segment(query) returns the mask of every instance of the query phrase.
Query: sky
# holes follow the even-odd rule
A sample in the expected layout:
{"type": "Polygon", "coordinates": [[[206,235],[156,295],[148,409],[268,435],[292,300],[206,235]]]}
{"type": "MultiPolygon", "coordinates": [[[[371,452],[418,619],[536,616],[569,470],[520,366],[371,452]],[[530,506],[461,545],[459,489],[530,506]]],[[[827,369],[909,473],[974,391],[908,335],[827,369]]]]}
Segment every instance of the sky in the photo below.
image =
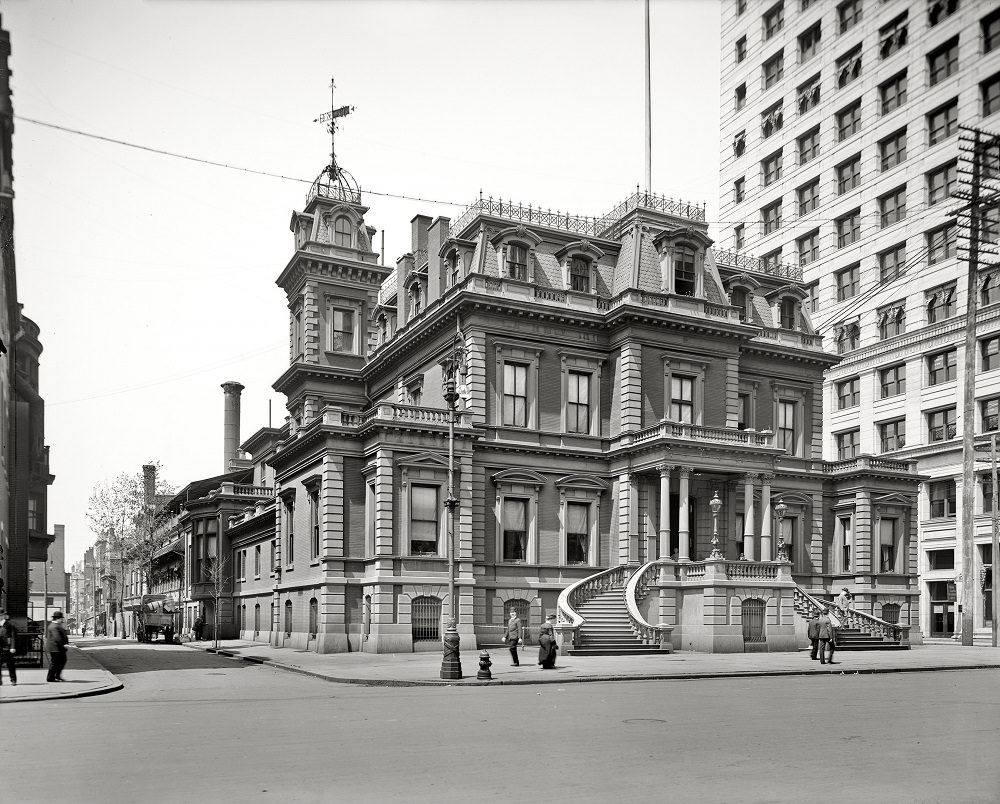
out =
{"type": "MultiPolygon", "coordinates": [[[[288,365],[287,300],[274,282],[293,254],[290,215],[304,206],[309,185],[329,162],[330,136],[316,119],[334,103],[355,107],[336,134],[337,161],[358,180],[388,266],[410,249],[410,221],[417,214],[455,218],[481,193],[581,215],[603,215],[644,182],[644,5],[637,0],[4,0],[0,20],[11,36],[14,131],[15,248],[19,302],[41,330],[40,392],[46,401],[45,439],[55,480],[48,493],[48,527],[66,525],[66,570],[95,541],[85,512],[94,486],[158,461],[162,479],[176,488],[223,472],[223,382],[242,382],[241,438],[285,421],[285,399],[271,387],[288,365]]],[[[718,219],[720,7],[716,0],[651,0],[652,190],[675,199],[706,204],[709,222],[718,219]]]]}

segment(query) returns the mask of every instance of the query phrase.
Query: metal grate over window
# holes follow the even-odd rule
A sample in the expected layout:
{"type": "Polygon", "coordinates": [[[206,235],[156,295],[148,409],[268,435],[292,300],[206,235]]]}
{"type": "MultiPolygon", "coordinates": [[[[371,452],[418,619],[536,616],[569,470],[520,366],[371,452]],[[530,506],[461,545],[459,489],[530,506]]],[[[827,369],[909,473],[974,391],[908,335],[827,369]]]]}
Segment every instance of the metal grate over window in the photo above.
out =
{"type": "Polygon", "coordinates": [[[440,628],[442,604],[440,599],[428,596],[421,596],[413,599],[411,607],[412,638],[414,642],[431,641],[440,641],[440,628]]]}
{"type": "Polygon", "coordinates": [[[742,601],[741,607],[743,637],[744,643],[760,643],[765,642],[764,626],[765,600],[753,598],[742,601]]]}

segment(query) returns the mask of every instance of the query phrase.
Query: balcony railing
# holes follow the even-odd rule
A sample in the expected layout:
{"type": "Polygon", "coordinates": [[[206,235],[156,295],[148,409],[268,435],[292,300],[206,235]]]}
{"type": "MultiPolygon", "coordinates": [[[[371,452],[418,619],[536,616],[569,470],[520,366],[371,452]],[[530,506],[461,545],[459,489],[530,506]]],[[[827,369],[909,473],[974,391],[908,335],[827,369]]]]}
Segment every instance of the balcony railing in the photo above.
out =
{"type": "Polygon", "coordinates": [[[631,445],[637,445],[660,438],[682,439],[688,441],[705,442],[770,448],[774,447],[774,435],[772,431],[766,430],[761,431],[711,427],[670,421],[662,421],[658,424],[632,434],[631,445]]]}
{"type": "Polygon", "coordinates": [[[801,281],[803,273],[801,266],[790,264],[781,264],[766,260],[761,257],[732,250],[718,249],[712,249],[712,254],[717,265],[731,268],[801,281]]]}
{"type": "Polygon", "coordinates": [[[824,472],[830,474],[844,472],[864,470],[876,470],[909,473],[913,471],[913,462],[862,455],[851,459],[825,463],[824,472]]]}

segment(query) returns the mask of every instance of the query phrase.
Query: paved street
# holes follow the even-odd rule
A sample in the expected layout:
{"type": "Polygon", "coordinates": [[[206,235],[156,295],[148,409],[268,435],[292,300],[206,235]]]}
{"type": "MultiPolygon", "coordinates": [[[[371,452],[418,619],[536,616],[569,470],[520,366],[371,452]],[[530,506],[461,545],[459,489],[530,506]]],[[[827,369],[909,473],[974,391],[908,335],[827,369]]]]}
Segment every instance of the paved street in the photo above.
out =
{"type": "Polygon", "coordinates": [[[84,699],[18,703],[0,708],[5,802],[353,801],[374,802],[474,801],[478,800],[782,802],[996,802],[1000,779],[996,764],[968,759],[1000,752],[1000,702],[996,696],[997,670],[791,676],[480,687],[370,687],[336,683],[178,646],[90,642],[85,649],[125,684],[121,691],[84,699]]]}

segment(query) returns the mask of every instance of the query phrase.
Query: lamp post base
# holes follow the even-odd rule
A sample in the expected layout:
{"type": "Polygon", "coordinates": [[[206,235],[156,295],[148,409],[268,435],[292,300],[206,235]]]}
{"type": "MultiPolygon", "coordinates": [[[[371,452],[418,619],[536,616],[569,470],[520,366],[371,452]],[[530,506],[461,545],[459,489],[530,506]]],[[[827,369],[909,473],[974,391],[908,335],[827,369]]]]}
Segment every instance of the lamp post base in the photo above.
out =
{"type": "Polygon", "coordinates": [[[450,619],[447,626],[443,641],[443,655],[440,673],[440,678],[444,680],[458,680],[462,678],[462,670],[459,649],[460,638],[457,629],[457,625],[455,619],[450,619]]]}

